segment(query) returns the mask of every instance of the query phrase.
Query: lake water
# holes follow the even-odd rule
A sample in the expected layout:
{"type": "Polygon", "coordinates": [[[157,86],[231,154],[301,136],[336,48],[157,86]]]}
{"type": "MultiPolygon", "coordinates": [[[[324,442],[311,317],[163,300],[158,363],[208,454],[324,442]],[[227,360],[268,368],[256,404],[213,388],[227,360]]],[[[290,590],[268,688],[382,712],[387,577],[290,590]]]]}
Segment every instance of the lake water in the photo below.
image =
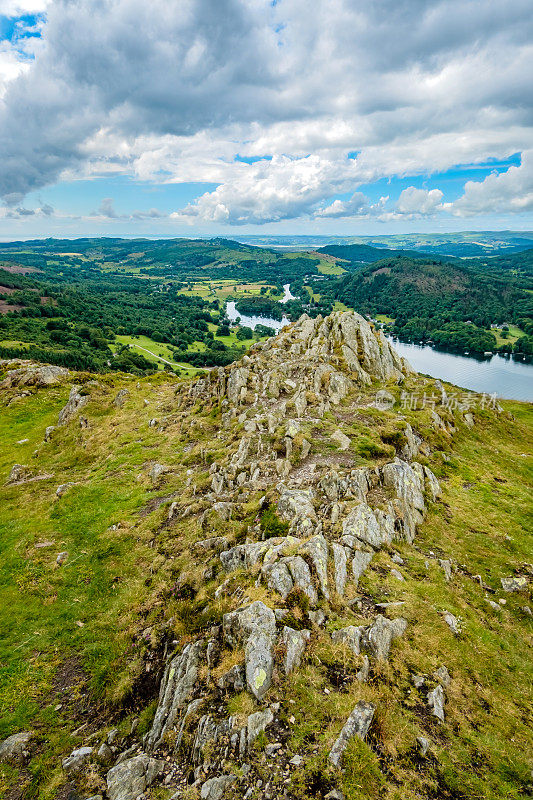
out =
{"type": "MultiPolygon", "coordinates": [[[[428,345],[408,344],[389,338],[394,347],[417,371],[473,391],[481,393],[494,394],[502,398],[533,402],[533,364],[523,362],[497,355],[481,360],[452,353],[437,350],[428,345]]],[[[261,316],[249,316],[241,314],[235,309],[235,302],[228,302],[226,310],[228,318],[233,321],[240,317],[241,324],[254,329],[259,324],[271,327],[277,334],[284,325],[290,324],[290,320],[284,316],[281,321],[261,316]]],[[[285,284],[283,303],[293,298],[290,292],[290,284],[285,284]]]]}
{"type": "MultiPolygon", "coordinates": [[[[240,317],[240,324],[254,330],[257,325],[263,325],[273,329],[277,334],[283,326],[290,324],[290,320],[284,315],[281,320],[266,317],[258,315],[249,316],[238,312],[234,301],[228,301],[226,307],[226,316],[233,322],[240,317]]],[[[295,298],[290,291],[290,284],[288,283],[283,286],[284,292],[284,296],[279,302],[283,304],[295,298]]]]}
{"type": "Polygon", "coordinates": [[[401,356],[405,357],[416,370],[473,391],[490,394],[496,393],[498,397],[533,402],[533,365],[497,355],[481,360],[452,353],[435,350],[431,346],[403,343],[395,339],[389,338],[393,346],[401,356]]]}

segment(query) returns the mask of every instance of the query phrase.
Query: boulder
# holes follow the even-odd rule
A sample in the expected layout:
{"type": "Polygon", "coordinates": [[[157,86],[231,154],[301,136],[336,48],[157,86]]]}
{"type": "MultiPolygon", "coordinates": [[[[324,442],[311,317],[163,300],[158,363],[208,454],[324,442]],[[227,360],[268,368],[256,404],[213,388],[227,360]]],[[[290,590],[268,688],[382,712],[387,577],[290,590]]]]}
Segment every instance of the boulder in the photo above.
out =
{"type": "Polygon", "coordinates": [[[376,658],[381,661],[385,661],[389,658],[390,649],[393,639],[397,638],[403,635],[407,627],[407,621],[400,617],[394,620],[390,620],[379,614],[372,625],[365,629],[361,639],[361,646],[366,649],[376,658]]]}
{"type": "Polygon", "coordinates": [[[308,518],[316,521],[316,514],[312,503],[314,496],[312,489],[304,490],[294,490],[284,489],[282,492],[277,504],[277,514],[284,520],[291,522],[303,518],[308,518]]]}
{"type": "Polygon", "coordinates": [[[69,375],[69,370],[62,367],[50,365],[45,365],[41,366],[27,367],[21,369],[11,370],[0,384],[0,389],[9,388],[20,386],[34,386],[38,388],[51,385],[59,382],[69,375]]]}
{"type": "Polygon", "coordinates": [[[188,703],[197,685],[199,671],[202,663],[205,644],[203,640],[199,640],[186,645],[180,653],[170,660],[166,668],[161,682],[158,703],[152,727],[145,738],[144,745],[148,753],[154,752],[160,744],[167,731],[172,729],[180,713],[188,703]]]}
{"type": "Polygon", "coordinates": [[[33,732],[24,731],[11,735],[0,743],[0,762],[13,764],[18,766],[22,765],[29,755],[29,746],[30,742],[33,737],[33,732]]]}
{"type": "Polygon", "coordinates": [[[375,548],[380,548],[384,542],[386,534],[381,528],[371,508],[364,501],[351,510],[343,522],[343,536],[354,536],[360,541],[365,543],[375,548]]]}
{"type": "Polygon", "coordinates": [[[65,406],[61,410],[58,417],[58,426],[62,426],[68,424],[81,409],[86,405],[89,400],[89,394],[81,394],[79,386],[73,386],[70,392],[69,398],[65,406]]]}
{"type": "Polygon", "coordinates": [[[280,636],[279,641],[285,648],[285,653],[283,661],[283,666],[285,674],[289,673],[300,666],[302,657],[310,637],[311,633],[309,630],[296,630],[285,625],[280,636]]]}
{"type": "Polygon", "coordinates": [[[311,561],[317,575],[321,591],[324,597],[329,600],[327,568],[328,554],[328,546],[325,537],[321,534],[317,534],[306,542],[300,549],[301,554],[308,556],[311,561]]]}
{"type": "Polygon", "coordinates": [[[265,730],[267,726],[271,724],[274,720],[274,716],[271,709],[269,707],[263,711],[256,712],[248,716],[246,728],[247,746],[249,749],[259,734],[265,730]]]}
{"type": "Polygon", "coordinates": [[[382,472],[384,485],[393,489],[399,499],[403,500],[406,504],[421,513],[425,511],[425,506],[423,492],[423,483],[412,467],[404,461],[395,458],[395,461],[384,465],[381,469],[382,472]]]}
{"type": "Polygon", "coordinates": [[[331,637],[333,642],[344,644],[352,650],[356,655],[360,655],[360,642],[361,636],[365,627],[355,626],[352,625],[332,632],[331,637]]]}
{"type": "Polygon", "coordinates": [[[300,555],[290,557],[283,558],[283,563],[287,565],[291,574],[294,584],[300,588],[308,598],[311,606],[315,606],[318,601],[318,595],[313,583],[310,569],[307,563],[300,555]]]}
{"type": "Polygon", "coordinates": [[[232,774],[228,775],[224,775],[208,779],[202,786],[200,792],[200,796],[201,800],[221,800],[224,796],[226,789],[230,787],[236,780],[236,776],[232,774]]]}
{"type": "Polygon", "coordinates": [[[106,775],[107,789],[108,800],[136,800],[152,783],[162,769],[162,762],[152,758],[143,753],[114,766],[106,775]]]}
{"type": "Polygon", "coordinates": [[[338,428],[331,436],[332,441],[338,446],[341,451],[344,451],[349,449],[351,442],[350,438],[346,435],[338,428]]]}
{"type": "Polygon", "coordinates": [[[334,567],[335,590],[340,597],[344,597],[345,588],[347,580],[347,556],[345,548],[340,544],[334,541],[331,546],[333,555],[334,567]]]}
{"type": "Polygon", "coordinates": [[[224,637],[229,645],[234,646],[244,643],[245,653],[245,664],[246,680],[248,689],[257,700],[262,700],[271,685],[273,666],[273,658],[272,649],[276,634],[276,624],[274,612],[261,601],[256,601],[243,609],[225,614],[223,618],[224,637]]]}
{"type": "Polygon", "coordinates": [[[427,702],[432,714],[443,722],[445,718],[444,712],[445,696],[443,688],[440,684],[438,686],[427,694],[427,702]]]}
{"type": "Polygon", "coordinates": [[[74,777],[79,775],[85,768],[89,762],[93,753],[93,747],[82,747],[75,750],[67,757],[62,760],[62,768],[68,777],[74,777]]]}
{"type": "Polygon", "coordinates": [[[224,691],[236,693],[243,691],[245,689],[246,685],[244,670],[242,666],[237,664],[232,667],[223,675],[218,679],[217,684],[218,688],[224,691]]]}
{"type": "Polygon", "coordinates": [[[351,713],[341,731],[329,754],[329,760],[334,766],[339,767],[341,763],[342,756],[350,740],[356,736],[363,740],[367,734],[373,719],[376,708],[374,704],[363,701],[359,701],[351,713]]]}
{"type": "Polygon", "coordinates": [[[373,557],[373,553],[364,551],[360,551],[356,551],[352,560],[352,571],[356,584],[370,563],[373,557]]]}
{"type": "Polygon", "coordinates": [[[122,408],[124,406],[126,399],[131,395],[127,389],[123,388],[118,392],[113,401],[114,405],[118,408],[122,408]]]}
{"type": "Polygon", "coordinates": [[[504,591],[509,593],[514,592],[519,592],[527,588],[527,584],[528,582],[526,577],[515,576],[513,577],[508,577],[500,579],[501,581],[502,588],[504,591]]]}

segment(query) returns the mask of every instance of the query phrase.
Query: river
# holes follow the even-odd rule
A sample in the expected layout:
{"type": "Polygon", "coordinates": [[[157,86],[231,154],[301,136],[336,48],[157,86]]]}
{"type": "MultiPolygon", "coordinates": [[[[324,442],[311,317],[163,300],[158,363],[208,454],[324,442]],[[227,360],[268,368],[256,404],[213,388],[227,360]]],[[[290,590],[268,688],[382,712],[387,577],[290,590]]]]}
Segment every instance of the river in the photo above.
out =
{"type": "MultiPolygon", "coordinates": [[[[475,392],[491,394],[496,393],[497,397],[533,402],[533,364],[523,362],[497,355],[483,360],[434,349],[428,345],[408,344],[389,338],[394,347],[417,371],[475,392]]],[[[255,329],[256,325],[261,324],[273,329],[277,334],[284,325],[290,324],[290,320],[285,316],[280,321],[262,316],[249,316],[241,314],[235,309],[235,302],[227,302],[226,315],[233,322],[239,317],[242,325],[255,329]]],[[[293,298],[290,292],[290,284],[285,284],[284,289],[284,297],[280,302],[284,303],[293,298]]]]}

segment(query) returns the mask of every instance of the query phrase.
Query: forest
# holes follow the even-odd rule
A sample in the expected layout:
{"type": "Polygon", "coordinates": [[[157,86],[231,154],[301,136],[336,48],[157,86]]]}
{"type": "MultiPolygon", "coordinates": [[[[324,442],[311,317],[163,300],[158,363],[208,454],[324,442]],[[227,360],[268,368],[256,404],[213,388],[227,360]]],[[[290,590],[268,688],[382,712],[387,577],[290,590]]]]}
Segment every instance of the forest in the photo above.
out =
{"type": "MultiPolygon", "coordinates": [[[[386,330],[406,341],[426,341],[442,347],[478,353],[499,351],[533,357],[533,319],[531,285],[533,250],[459,260],[360,245],[332,245],[319,252],[281,253],[224,239],[200,240],[147,240],[85,239],[9,243],[0,245],[0,358],[27,358],[90,371],[120,370],[145,375],[158,367],[175,368],[177,363],[200,368],[232,363],[251,342],[248,332],[225,321],[225,301],[235,300],[238,313],[273,318],[326,315],[343,305],[374,318],[384,315],[386,330]],[[282,284],[289,283],[296,298],[281,306],[282,284]],[[377,254],[381,257],[369,265],[363,262],[377,254]],[[159,356],[151,350],[161,344],[159,356]]],[[[255,337],[269,335],[269,330],[258,328],[255,337]]]]}

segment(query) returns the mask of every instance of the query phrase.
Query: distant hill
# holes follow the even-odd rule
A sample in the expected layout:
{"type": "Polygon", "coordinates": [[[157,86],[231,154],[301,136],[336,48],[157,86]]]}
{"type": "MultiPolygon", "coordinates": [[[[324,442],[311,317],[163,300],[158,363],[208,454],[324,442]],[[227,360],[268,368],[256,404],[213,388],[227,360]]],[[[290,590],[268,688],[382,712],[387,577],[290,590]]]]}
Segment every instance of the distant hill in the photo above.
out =
{"type": "Polygon", "coordinates": [[[335,299],[372,316],[379,314],[390,316],[395,320],[393,331],[406,339],[432,339],[444,345],[460,347],[479,352],[496,350],[496,338],[486,331],[494,323],[515,323],[524,328],[533,315],[531,295],[510,275],[481,274],[460,263],[444,263],[403,257],[383,259],[355,273],[350,273],[337,280],[334,290],[335,299]]]}
{"type": "Polygon", "coordinates": [[[385,257],[402,256],[417,259],[426,259],[432,257],[427,253],[420,252],[413,250],[400,250],[374,247],[369,245],[361,244],[348,244],[346,245],[329,245],[319,249],[318,252],[330,255],[347,261],[355,265],[362,263],[373,263],[385,257]]]}

